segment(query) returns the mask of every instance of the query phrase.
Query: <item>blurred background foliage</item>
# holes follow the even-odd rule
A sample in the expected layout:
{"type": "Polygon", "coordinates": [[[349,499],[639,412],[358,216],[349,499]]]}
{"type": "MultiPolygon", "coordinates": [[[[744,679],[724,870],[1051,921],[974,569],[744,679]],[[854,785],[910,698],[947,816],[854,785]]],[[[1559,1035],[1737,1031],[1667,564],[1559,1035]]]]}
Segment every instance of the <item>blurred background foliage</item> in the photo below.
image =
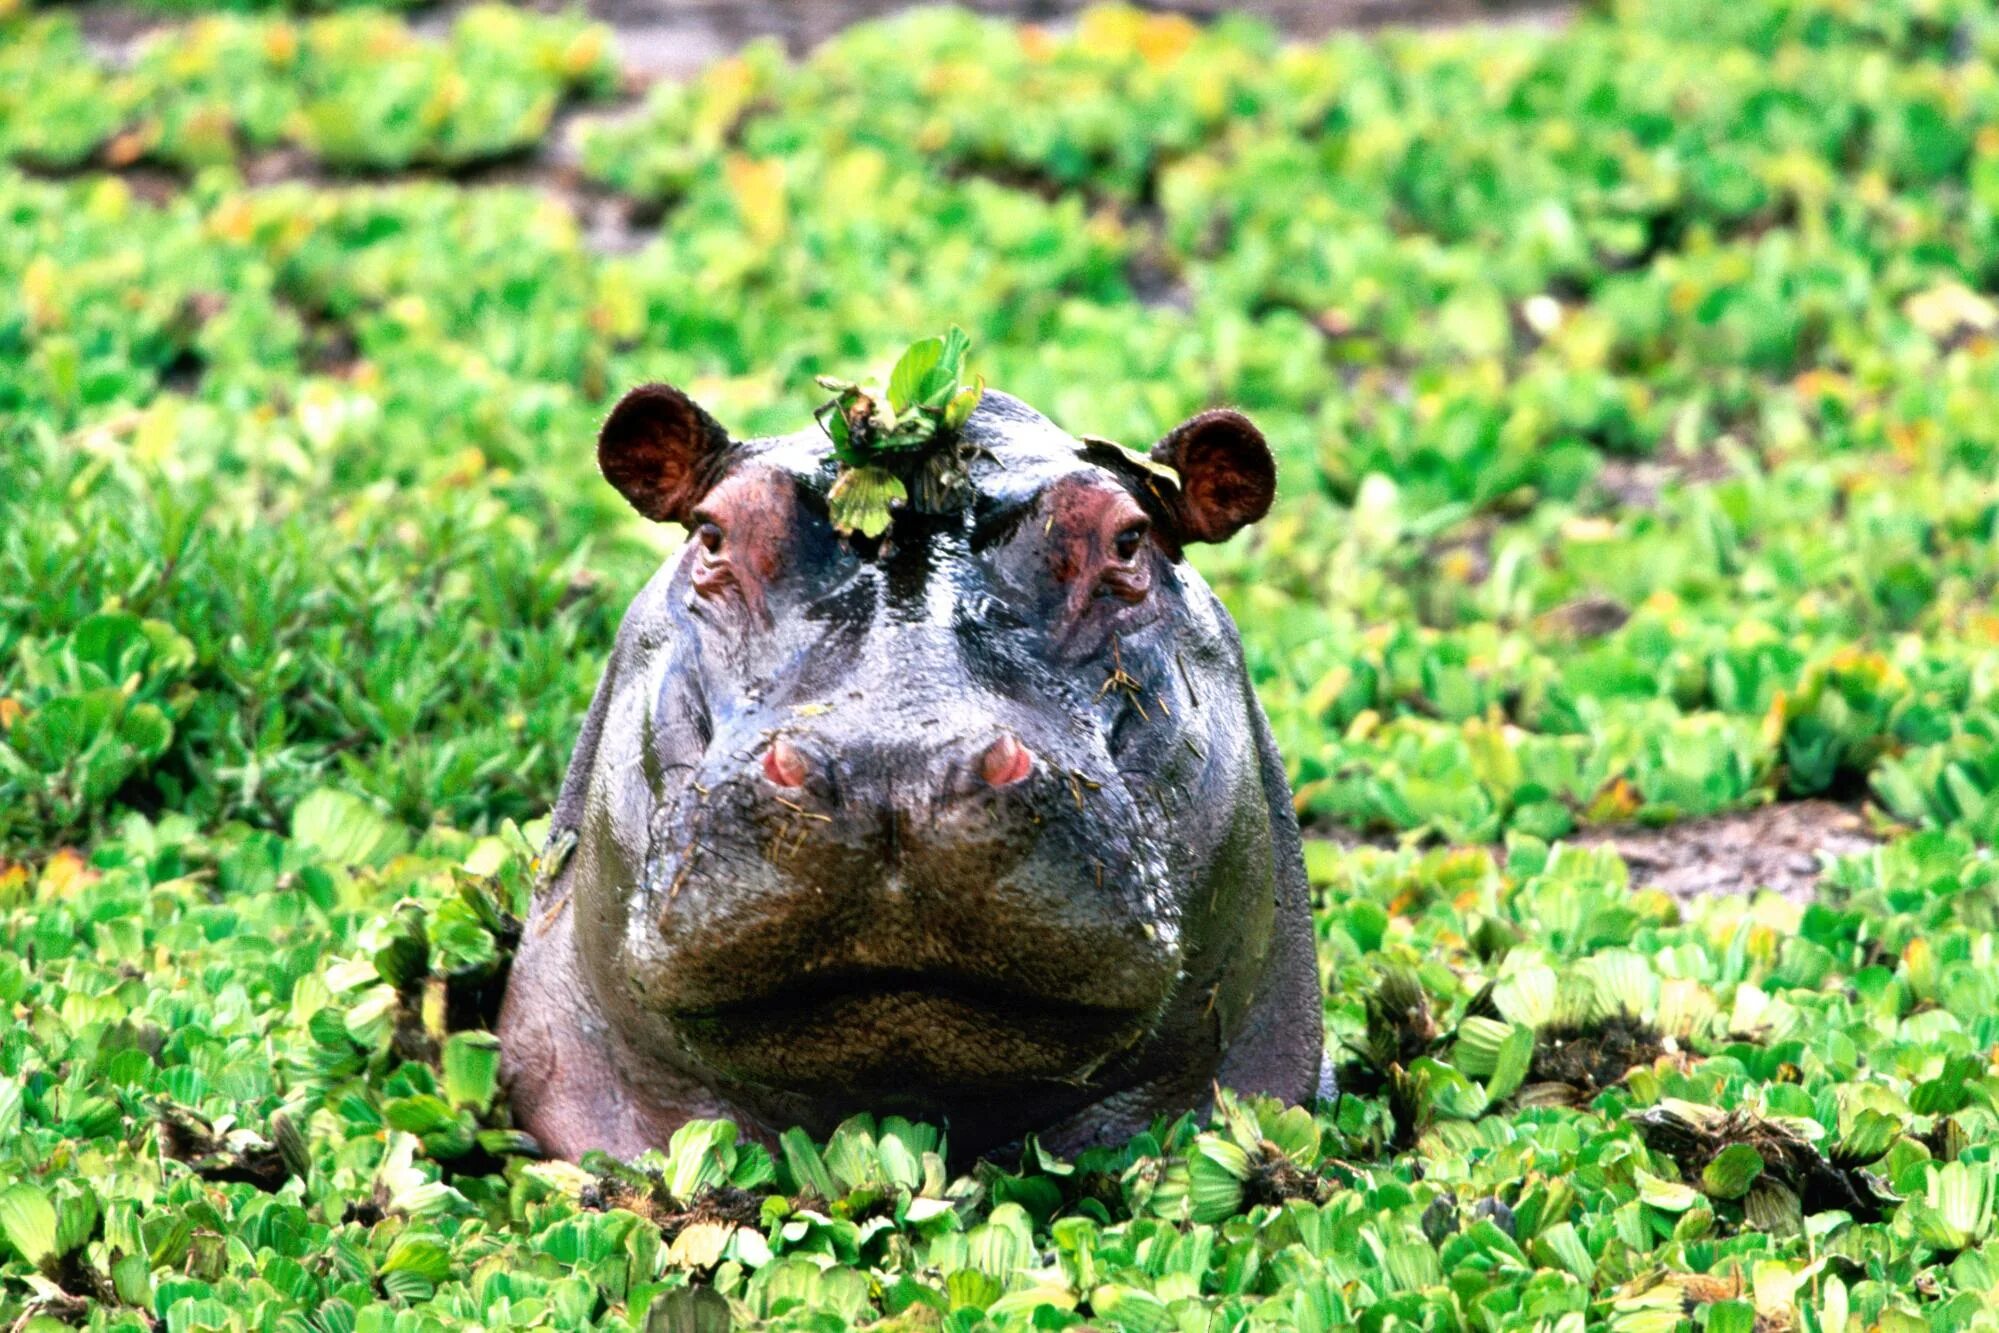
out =
{"type": "Polygon", "coordinates": [[[593,479],[592,423],[621,386],[655,376],[687,385],[741,433],[797,428],[813,376],[879,360],[912,331],[964,322],[984,373],[1074,428],[1143,443],[1181,415],[1222,400],[1256,414],[1285,462],[1281,508],[1249,541],[1198,557],[1246,626],[1252,661],[1310,820],[1464,840],[1711,813],[1789,794],[1871,795],[1898,819],[1989,827],[1993,546],[1992,277],[1999,182],[1999,24],[1977,5],[1695,5],[1610,5],[1557,32],[1465,29],[1287,46],[1257,25],[1096,10],[1061,34],[936,10],[854,30],[799,62],[764,44],[609,114],[573,114],[619,91],[609,34],[576,18],[475,6],[430,36],[373,11],[303,19],[212,16],[141,39],[128,63],[93,52],[70,11],[17,14],[0,49],[0,153],[7,157],[1,388],[14,519],[2,539],[9,721],[0,833],[29,847],[84,837],[116,808],[181,809],[273,827],[302,792],[334,776],[417,826],[531,816],[551,789],[617,611],[659,553],[593,479]],[[633,220],[606,254],[578,202],[633,220]]]}

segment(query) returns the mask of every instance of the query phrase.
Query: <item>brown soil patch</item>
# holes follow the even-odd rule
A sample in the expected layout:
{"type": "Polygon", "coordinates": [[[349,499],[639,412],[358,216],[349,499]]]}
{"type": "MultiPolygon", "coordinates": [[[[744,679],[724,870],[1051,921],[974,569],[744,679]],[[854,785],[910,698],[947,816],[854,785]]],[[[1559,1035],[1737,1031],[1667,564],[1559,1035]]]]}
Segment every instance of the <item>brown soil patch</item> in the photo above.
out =
{"type": "MultiPolygon", "coordinates": [[[[634,67],[667,77],[680,77],[760,36],[778,36],[793,52],[802,52],[855,23],[914,7],[916,0],[630,0],[586,0],[587,12],[619,29],[621,47],[634,67]]],[[[1140,7],[1209,21],[1230,13],[1252,14],[1292,37],[1316,38],[1338,29],[1404,25],[1424,27],[1495,22],[1552,24],[1566,21],[1571,8],[1557,0],[1140,0],[1140,7]]],[[[961,0],[970,10],[1011,20],[1060,26],[1088,7],[1092,0],[961,0]]]]}
{"type": "MultiPolygon", "coordinates": [[[[800,54],[853,24],[914,7],[924,0],[595,0],[586,0],[585,11],[616,29],[620,54],[629,70],[646,77],[687,78],[760,37],[776,37],[800,54]]],[[[1140,7],[1209,21],[1230,13],[1247,13],[1267,21],[1287,36],[1311,39],[1339,29],[1408,26],[1429,28],[1476,24],[1551,27],[1567,22],[1574,6],[1561,0],[1137,0],[1140,7]]],[[[153,31],[174,25],[172,16],[127,0],[72,5],[93,48],[116,64],[127,61],[137,43],[153,31]]],[[[1066,24],[1094,0],[963,0],[967,7],[988,15],[1055,26],[1066,24]]],[[[467,0],[416,7],[406,15],[421,32],[441,33],[467,0]]],[[[527,7],[554,11],[569,7],[568,0],[527,0],[527,7]]]]}
{"type": "Polygon", "coordinates": [[[1618,829],[1582,832],[1573,840],[1585,844],[1611,843],[1630,867],[1632,888],[1659,888],[1682,900],[1714,894],[1741,894],[1767,888],[1799,903],[1809,899],[1821,874],[1819,854],[1849,854],[1866,850],[1876,844],[1862,816],[1851,808],[1824,799],[1773,804],[1753,810],[1654,829],[1618,829]]]}
{"type": "MultiPolygon", "coordinates": [[[[1581,829],[1564,841],[1582,845],[1613,845],[1627,864],[1632,889],[1658,888],[1682,900],[1717,894],[1749,894],[1765,888],[1795,902],[1808,902],[1821,875],[1820,854],[1847,855],[1868,850],[1880,841],[1859,811],[1829,800],[1810,798],[1652,829],[1629,826],[1581,829]]],[[[1372,847],[1388,850],[1403,844],[1394,831],[1360,831],[1343,825],[1308,821],[1303,831],[1308,840],[1330,842],[1344,849],[1372,847]]],[[[1492,854],[1503,862],[1504,850],[1494,846],[1492,854]]]]}
{"type": "Polygon", "coordinates": [[[1631,610],[1616,600],[1603,594],[1589,593],[1550,610],[1539,617],[1538,622],[1544,630],[1579,640],[1591,640],[1614,632],[1630,620],[1631,610]]]}
{"type": "Polygon", "coordinates": [[[1619,508],[1656,509],[1662,493],[1669,485],[1682,486],[1712,484],[1732,476],[1731,464],[1717,452],[1707,451],[1688,454],[1669,448],[1647,458],[1608,457],[1601,466],[1594,484],[1619,508]]]}

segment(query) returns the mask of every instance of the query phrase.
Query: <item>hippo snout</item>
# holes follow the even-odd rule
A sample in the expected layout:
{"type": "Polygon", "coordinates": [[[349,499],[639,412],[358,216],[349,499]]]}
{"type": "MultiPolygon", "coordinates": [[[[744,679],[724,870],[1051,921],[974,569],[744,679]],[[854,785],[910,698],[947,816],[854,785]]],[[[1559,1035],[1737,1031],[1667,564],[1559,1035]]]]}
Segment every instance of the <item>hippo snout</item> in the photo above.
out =
{"type": "Polygon", "coordinates": [[[1178,965],[1177,930],[1159,857],[1143,852],[1139,812],[1101,761],[1051,761],[1004,723],[981,723],[944,736],[873,739],[803,730],[717,747],[703,770],[721,770],[656,819],[656,845],[643,883],[650,910],[633,933],[631,966],[647,975],[647,996],[662,1011],[710,1022],[766,1004],[771,1010],[871,987],[901,994],[910,1009],[926,994],[968,1013],[991,1001],[989,1025],[1041,1018],[1036,1003],[1131,1016],[1152,1012],[1169,989],[1178,965]]]}
{"type": "MultiPolygon", "coordinates": [[[[979,752],[976,763],[971,769],[985,786],[1000,788],[1015,785],[1030,775],[1034,767],[1034,754],[1016,737],[1003,731],[979,752]]],[[[787,737],[778,735],[765,748],[758,767],[773,787],[789,791],[804,788],[816,767],[803,751],[787,737]]]]}

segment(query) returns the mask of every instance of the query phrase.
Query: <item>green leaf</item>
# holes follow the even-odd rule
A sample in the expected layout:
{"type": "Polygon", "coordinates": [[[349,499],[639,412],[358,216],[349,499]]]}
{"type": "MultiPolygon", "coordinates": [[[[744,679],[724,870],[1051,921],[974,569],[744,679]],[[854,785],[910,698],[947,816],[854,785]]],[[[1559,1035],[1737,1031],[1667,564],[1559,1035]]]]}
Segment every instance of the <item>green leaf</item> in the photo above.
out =
{"type": "Polygon", "coordinates": [[[446,1099],[454,1106],[471,1108],[482,1115],[489,1110],[498,1089],[501,1049],[499,1039],[491,1033],[480,1031],[467,1031],[454,1034],[445,1041],[442,1054],[443,1088],[446,1099]]]}
{"type": "Polygon", "coordinates": [[[1265,1120],[1264,1127],[1267,1139],[1302,1169],[1312,1170],[1318,1166],[1321,1154],[1322,1138],[1319,1125],[1311,1113],[1302,1107],[1290,1107],[1265,1120]]]}
{"type": "Polygon", "coordinates": [[[899,1116],[890,1115],[882,1118],[878,1134],[882,1141],[896,1140],[915,1158],[920,1159],[926,1154],[939,1152],[943,1145],[943,1135],[937,1127],[925,1123],[913,1122],[899,1116]]]}
{"type": "Polygon", "coordinates": [[[1107,1284],[1092,1290],[1089,1300],[1094,1311],[1112,1326],[1127,1333],[1163,1333],[1175,1327],[1175,1320],[1167,1305],[1148,1292],[1127,1285],[1107,1284]]]}
{"type": "Polygon", "coordinates": [[[1648,1205],[1669,1212],[1683,1212],[1699,1203],[1701,1194],[1690,1186],[1656,1177],[1641,1170],[1636,1173],[1640,1199],[1648,1205]]]}
{"type": "Polygon", "coordinates": [[[1537,1254],[1546,1262],[1551,1260],[1553,1265],[1564,1269],[1586,1284],[1592,1279],[1596,1264],[1583,1240],[1571,1222],[1563,1221],[1553,1225],[1536,1238],[1534,1244],[1537,1254]]]}
{"type": "Polygon", "coordinates": [[[731,1121],[697,1119],[686,1122],[671,1137],[667,1152],[666,1188],[671,1197],[684,1203],[692,1202],[702,1191],[716,1187],[729,1180],[738,1136],[737,1126],[731,1121]]]}
{"type": "Polygon", "coordinates": [[[385,1104],[383,1111],[386,1122],[393,1128],[421,1136],[451,1129],[457,1125],[457,1116],[448,1103],[433,1094],[419,1094],[409,1097],[392,1099],[385,1104]]]}
{"type": "Polygon", "coordinates": [[[823,1155],[826,1168],[843,1193],[883,1183],[876,1141],[876,1128],[872,1117],[864,1114],[851,1117],[837,1126],[828,1138],[823,1155]]]}
{"type": "MultiPolygon", "coordinates": [[[[1986,1237],[1992,1230],[1994,1213],[1995,1171],[1991,1163],[1953,1161],[1938,1167],[1928,1179],[1925,1202],[1941,1225],[1941,1235],[1959,1239],[1957,1244],[1940,1248],[1959,1248],[1986,1237]]],[[[1934,1227],[1931,1234],[1940,1234],[1934,1227]]]]}
{"type": "Polygon", "coordinates": [[[1556,973],[1544,964],[1535,963],[1515,969],[1495,984],[1492,993],[1492,1000],[1503,1016],[1513,1022],[1538,1030],[1554,1021],[1559,983],[1556,973]]]}
{"type": "Polygon", "coordinates": [[[1727,1146],[1710,1161],[1702,1172],[1702,1188],[1709,1196],[1720,1199],[1733,1200],[1745,1197],[1763,1171],[1765,1163],[1755,1148],[1745,1143],[1735,1143],[1727,1146]]]}
{"type": "Polygon", "coordinates": [[[944,357],[946,344],[935,336],[911,344],[897,361],[891,373],[888,386],[888,401],[897,414],[905,413],[925,399],[928,379],[944,357]]]}
{"type": "Polygon", "coordinates": [[[153,1302],[153,1285],[150,1265],[145,1254],[133,1253],[119,1256],[112,1264],[110,1274],[114,1290],[120,1301],[129,1306],[143,1309],[153,1302]]]}
{"type": "Polygon", "coordinates": [[[964,376],[966,358],[970,348],[970,338],[959,326],[953,326],[947,334],[938,363],[925,377],[920,389],[920,403],[932,411],[943,410],[959,391],[959,386],[964,376]]]}
{"type": "Polygon", "coordinates": [[[973,413],[981,400],[985,389],[985,382],[981,376],[972,384],[957,389],[944,406],[942,421],[945,430],[954,433],[962,429],[973,413]]]}
{"type": "Polygon", "coordinates": [[[283,1110],[272,1113],[269,1122],[270,1136],[290,1174],[301,1180],[309,1180],[311,1172],[311,1161],[307,1142],[292,1117],[283,1110]]]}
{"type": "Polygon", "coordinates": [[[1497,1067],[1501,1049],[1512,1028],[1502,1021],[1481,1016],[1472,1016],[1463,1020],[1457,1030],[1457,1039],[1451,1055],[1451,1063],[1463,1073],[1472,1078],[1489,1078],[1497,1067]]]}
{"type": "Polygon", "coordinates": [[[780,1135],[780,1148],[795,1192],[808,1192],[829,1203],[841,1198],[843,1192],[835,1183],[816,1146],[803,1130],[793,1127],[780,1135]]]}
{"type": "Polygon", "coordinates": [[[970,336],[959,326],[953,325],[945,336],[940,363],[941,369],[949,373],[954,379],[961,376],[971,344],[970,336]]]}
{"type": "Polygon", "coordinates": [[[1496,1104],[1510,1096],[1520,1088],[1531,1068],[1536,1042],[1534,1031],[1522,1024],[1512,1024],[1500,1047],[1491,1075],[1486,1081],[1487,1097],[1496,1104]]]}
{"type": "Polygon", "coordinates": [[[948,1274],[944,1282],[946,1294],[951,1310],[967,1309],[984,1310],[1004,1292],[1005,1288],[999,1279],[975,1267],[965,1267],[948,1274]]]}
{"type": "Polygon", "coordinates": [[[126,712],[119,725],[120,737],[140,761],[148,763],[159,758],[170,746],[173,735],[173,727],[166,715],[158,706],[148,703],[135,704],[126,712]]]}
{"type": "Polygon", "coordinates": [[[394,1300],[410,1305],[428,1301],[435,1295],[436,1281],[422,1273],[408,1270],[384,1271],[381,1278],[381,1284],[385,1294],[394,1300]]]}
{"type": "Polygon", "coordinates": [[[728,1333],[733,1325],[733,1319],[726,1299],[711,1287],[703,1285],[672,1288],[655,1295],[646,1312],[642,1333],[728,1333]]]}
{"type": "Polygon", "coordinates": [[[1194,1144],[1188,1159],[1188,1192],[1194,1221],[1217,1222],[1238,1212],[1243,1201],[1244,1185],[1251,1173],[1250,1159],[1241,1147],[1217,1135],[1203,1135],[1194,1144]]]}
{"type": "Polygon", "coordinates": [[[448,1279],[451,1273],[451,1253],[448,1245],[438,1236],[405,1231],[392,1242],[379,1270],[384,1275],[405,1273],[420,1277],[432,1283],[440,1283],[448,1279]]]}
{"type": "Polygon", "coordinates": [[[0,1143],[11,1142],[21,1127],[23,1098],[21,1084],[14,1079],[0,1078],[0,1143]]]}
{"type": "Polygon", "coordinates": [[[1758,1180],[1744,1200],[1744,1219],[1753,1228],[1779,1234],[1794,1234],[1802,1228],[1803,1216],[1799,1198],[1793,1191],[1766,1173],[1758,1180]]]}
{"type": "Polygon", "coordinates": [[[350,793],[330,788],[320,788],[302,799],[292,813],[292,836],[296,842],[328,863],[339,866],[379,866],[404,850],[408,844],[408,830],[377,812],[367,801],[350,793]]]}
{"type": "Polygon", "coordinates": [[[1857,1113],[1841,1138],[1832,1157],[1836,1164],[1845,1167],[1865,1166],[1877,1160],[1886,1153],[1903,1131],[1903,1123],[1900,1117],[1872,1108],[1864,1108],[1857,1113]]]}
{"type": "Polygon", "coordinates": [[[1726,1300],[1712,1303],[1707,1308],[1706,1333],[1753,1333],[1757,1325],[1755,1306],[1751,1302],[1742,1300],[1726,1300]]]}
{"type": "Polygon", "coordinates": [[[831,440],[835,458],[846,463],[857,461],[851,455],[852,445],[851,429],[836,401],[823,408],[816,414],[816,418],[831,440]]]}
{"type": "Polygon", "coordinates": [[[829,491],[829,516],[836,531],[844,534],[857,532],[870,538],[878,537],[891,525],[894,507],[907,501],[907,490],[902,481],[884,469],[875,467],[852,467],[842,471],[829,491]]]}
{"type": "Polygon", "coordinates": [[[914,1191],[920,1187],[923,1176],[921,1162],[900,1139],[885,1135],[878,1140],[877,1153],[883,1178],[889,1185],[905,1190],[914,1191]]]}
{"type": "Polygon", "coordinates": [[[38,1267],[54,1257],[57,1250],[57,1216],[54,1208],[42,1192],[26,1182],[20,1182],[0,1191],[0,1239],[4,1239],[14,1252],[30,1264],[38,1267]]]}

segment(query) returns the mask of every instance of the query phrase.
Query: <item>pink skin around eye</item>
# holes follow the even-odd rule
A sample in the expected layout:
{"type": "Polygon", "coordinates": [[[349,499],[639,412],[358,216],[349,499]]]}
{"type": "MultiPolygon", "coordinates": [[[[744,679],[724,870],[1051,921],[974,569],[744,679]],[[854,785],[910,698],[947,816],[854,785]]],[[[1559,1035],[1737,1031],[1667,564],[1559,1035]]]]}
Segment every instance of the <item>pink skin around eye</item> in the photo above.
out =
{"type": "Polygon", "coordinates": [[[691,576],[695,590],[705,595],[712,595],[721,591],[734,582],[733,572],[730,565],[704,543],[696,543],[700,546],[691,576]]]}
{"type": "Polygon", "coordinates": [[[1149,571],[1135,559],[1130,566],[1113,566],[1105,569],[1099,581],[1102,590],[1121,601],[1132,604],[1142,601],[1148,595],[1150,586],[1149,571]]]}
{"type": "Polygon", "coordinates": [[[732,589],[741,596],[743,609],[755,622],[769,624],[765,592],[788,558],[796,522],[796,499],[787,475],[771,467],[752,467],[730,474],[708,494],[702,505],[703,519],[689,536],[693,547],[691,579],[696,592],[708,598],[732,589]]]}
{"type": "Polygon", "coordinates": [[[1142,601],[1150,589],[1150,569],[1143,540],[1129,558],[1118,555],[1119,538],[1146,520],[1143,512],[1124,491],[1084,483],[1060,485],[1050,500],[1051,520],[1047,527],[1049,569],[1055,580],[1069,589],[1065,598],[1071,615],[1079,615],[1101,591],[1129,604],[1142,601]]]}

